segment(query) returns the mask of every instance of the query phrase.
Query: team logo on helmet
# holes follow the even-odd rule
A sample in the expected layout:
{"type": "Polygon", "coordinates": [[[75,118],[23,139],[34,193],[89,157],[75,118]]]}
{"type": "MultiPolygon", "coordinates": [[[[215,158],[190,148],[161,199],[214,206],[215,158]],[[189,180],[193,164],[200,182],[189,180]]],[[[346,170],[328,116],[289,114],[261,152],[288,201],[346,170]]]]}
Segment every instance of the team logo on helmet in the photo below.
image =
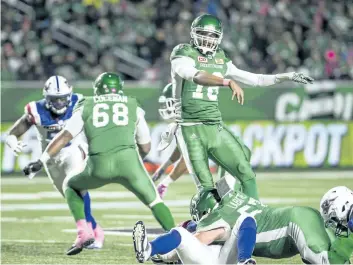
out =
{"type": "Polygon", "coordinates": [[[336,197],[332,199],[329,199],[323,202],[321,206],[323,213],[326,214],[328,213],[330,207],[337,197],[336,197]]]}

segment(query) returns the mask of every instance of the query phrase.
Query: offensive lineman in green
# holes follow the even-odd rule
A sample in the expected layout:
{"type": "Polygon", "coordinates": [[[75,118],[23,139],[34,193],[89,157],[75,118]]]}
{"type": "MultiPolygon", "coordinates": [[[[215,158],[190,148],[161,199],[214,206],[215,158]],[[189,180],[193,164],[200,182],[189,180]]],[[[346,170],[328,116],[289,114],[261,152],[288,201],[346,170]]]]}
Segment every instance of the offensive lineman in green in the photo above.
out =
{"type": "Polygon", "coordinates": [[[173,96],[180,105],[177,111],[182,113],[177,121],[179,126],[175,133],[189,172],[193,177],[198,188],[211,189],[214,185],[211,173],[208,166],[208,158],[212,159],[233,176],[237,176],[242,184],[245,194],[257,199],[258,195],[254,173],[249,162],[250,156],[242,140],[238,137],[232,135],[227,128],[222,125],[222,120],[218,105],[218,94],[219,86],[228,86],[234,92],[232,97],[236,96],[241,105],[244,101],[244,91],[232,80],[236,80],[251,86],[270,86],[285,81],[293,81],[305,84],[312,83],[313,79],[303,74],[294,72],[272,75],[255,74],[240,70],[236,67],[222,49],[218,47],[221,42],[223,34],[223,29],[221,21],[212,15],[206,14],[196,17],[191,26],[191,44],[178,44],[171,53],[171,72],[173,87],[173,96]]]}
{"type": "Polygon", "coordinates": [[[144,112],[139,106],[135,98],[124,95],[123,90],[123,81],[116,73],[103,73],[94,81],[94,96],[84,98],[76,105],[72,117],[62,131],[48,146],[38,161],[29,164],[24,170],[25,174],[39,171],[47,160],[55,155],[70,141],[82,132],[87,139],[89,150],[89,155],[85,169],[79,174],[72,176],[67,176],[63,184],[63,188],[67,202],[76,222],[78,233],[75,243],[68,251],[67,255],[74,255],[80,253],[83,248],[94,242],[94,237],[88,231],[84,213],[84,203],[80,192],[90,189],[98,188],[111,183],[119,183],[132,192],[147,206],[151,209],[154,216],[165,230],[169,230],[175,226],[173,218],[170,211],[159,196],[148,174],[145,169],[140,155],[145,156],[150,150],[150,138],[148,126],[144,118],[144,112]]]}
{"type": "MultiPolygon", "coordinates": [[[[202,191],[192,198],[190,212],[197,225],[192,225],[193,221],[185,222],[182,227],[173,228],[170,233],[164,236],[167,241],[173,240],[172,233],[179,234],[179,242],[170,248],[157,252],[152,249],[156,244],[145,242],[140,253],[142,257],[141,261],[145,261],[151,256],[150,252],[163,256],[151,258],[157,260],[161,259],[166,262],[175,261],[179,258],[186,264],[235,264],[238,250],[237,245],[242,224],[248,218],[255,218],[257,226],[256,244],[252,256],[276,259],[287,258],[299,254],[306,264],[347,264],[353,252],[353,191],[342,185],[331,189],[322,198],[320,204],[320,212],[310,207],[295,206],[281,207],[269,207],[240,192],[231,192],[227,194],[220,200],[216,191],[202,191]]],[[[141,221],[137,223],[143,228],[142,238],[147,238],[146,229],[141,221]]]]}

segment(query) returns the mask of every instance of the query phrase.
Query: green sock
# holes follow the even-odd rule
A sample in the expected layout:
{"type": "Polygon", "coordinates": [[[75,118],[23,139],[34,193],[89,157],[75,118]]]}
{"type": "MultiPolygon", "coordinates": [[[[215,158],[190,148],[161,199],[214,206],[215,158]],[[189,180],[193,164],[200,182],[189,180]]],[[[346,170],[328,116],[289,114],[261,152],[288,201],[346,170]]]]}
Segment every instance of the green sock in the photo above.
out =
{"type": "Polygon", "coordinates": [[[168,207],[162,202],[163,203],[159,203],[152,207],[151,210],[153,214],[156,219],[160,224],[163,228],[164,230],[168,231],[172,229],[175,225],[174,220],[170,211],[168,207]]]}
{"type": "Polygon", "coordinates": [[[352,234],[347,238],[338,238],[333,242],[331,246],[328,254],[329,260],[331,264],[343,264],[349,261],[351,256],[353,252],[353,234],[352,234]]]}
{"type": "Polygon", "coordinates": [[[85,219],[84,206],[84,202],[82,198],[75,190],[71,188],[67,188],[65,192],[65,195],[67,203],[74,218],[76,222],[79,220],[85,219]]]}

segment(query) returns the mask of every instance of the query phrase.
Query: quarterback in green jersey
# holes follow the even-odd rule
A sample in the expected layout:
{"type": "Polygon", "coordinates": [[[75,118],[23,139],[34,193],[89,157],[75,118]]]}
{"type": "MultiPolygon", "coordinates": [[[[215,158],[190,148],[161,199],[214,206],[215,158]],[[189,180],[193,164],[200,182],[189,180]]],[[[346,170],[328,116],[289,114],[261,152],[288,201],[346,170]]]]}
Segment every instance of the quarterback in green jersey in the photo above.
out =
{"type": "Polygon", "coordinates": [[[250,217],[255,218],[257,226],[256,244],[252,256],[276,259],[287,258],[299,254],[306,264],[347,264],[353,252],[353,191],[343,186],[330,189],[323,197],[320,203],[320,212],[310,207],[269,207],[252,198],[240,192],[232,192],[225,195],[220,201],[214,197],[214,191],[204,191],[193,197],[191,204],[191,214],[196,223],[192,224],[193,221],[185,222],[182,227],[173,228],[171,232],[166,234],[169,240],[173,240],[172,232],[177,231],[181,238],[179,244],[169,249],[157,252],[153,250],[154,242],[147,243],[153,248],[142,252],[147,260],[149,253],[162,254],[158,258],[153,256],[152,260],[168,262],[176,262],[179,258],[185,264],[235,264],[238,250],[237,246],[240,225],[244,219],[250,217]]]}
{"type": "MultiPolygon", "coordinates": [[[[165,196],[169,185],[174,182],[178,179],[184,174],[188,173],[185,161],[178,147],[176,147],[172,153],[169,158],[165,160],[155,172],[152,177],[154,182],[160,181],[157,187],[157,189],[162,199],[165,196]],[[163,178],[162,177],[168,167],[174,163],[174,168],[168,175],[163,178]]],[[[165,121],[169,123],[168,127],[166,131],[162,133],[160,142],[158,146],[158,150],[161,151],[168,147],[175,138],[175,132],[177,125],[175,121],[178,115],[176,112],[177,103],[173,97],[173,88],[172,83],[168,83],[164,88],[158,100],[159,105],[159,113],[161,118],[165,121]]],[[[226,170],[219,166],[218,169],[218,179],[226,177],[229,182],[234,182],[232,185],[235,190],[241,189],[241,185],[237,179],[232,177],[226,170]]],[[[250,153],[250,149],[248,152],[250,153]]]]}
{"type": "Polygon", "coordinates": [[[268,86],[287,81],[292,81],[305,84],[312,83],[313,79],[300,73],[295,72],[271,75],[254,74],[238,69],[227,55],[219,46],[222,40],[223,28],[221,21],[217,17],[207,14],[196,17],[191,26],[191,44],[179,44],[173,50],[170,57],[171,63],[171,72],[173,88],[173,97],[179,104],[177,111],[180,115],[177,120],[179,126],[175,133],[189,171],[195,180],[199,189],[203,188],[207,189],[212,188],[214,184],[208,164],[208,158],[212,159],[232,175],[237,177],[241,182],[246,194],[256,199],[258,198],[255,176],[250,164],[250,157],[242,140],[231,133],[227,128],[222,125],[222,119],[218,104],[218,91],[220,86],[229,87],[233,93],[233,99],[235,95],[241,105],[244,101],[244,93],[234,80],[253,86],[268,86]]]}
{"type": "Polygon", "coordinates": [[[68,251],[67,255],[74,255],[80,253],[84,247],[90,244],[93,238],[87,228],[84,212],[84,206],[81,193],[89,189],[95,189],[111,183],[119,183],[136,195],[138,199],[151,209],[154,216],[165,230],[170,230],[174,225],[174,221],[170,211],[159,196],[144,166],[141,158],[149,152],[150,146],[150,136],[148,127],[144,117],[144,112],[135,98],[123,94],[123,82],[117,73],[103,73],[94,81],[94,97],[84,97],[76,106],[72,116],[65,127],[47,147],[39,160],[28,165],[24,170],[26,174],[39,171],[45,162],[61,150],[65,145],[82,132],[88,143],[88,157],[85,167],[82,172],[76,172],[66,177],[63,186],[64,194],[71,212],[76,222],[78,233],[75,243],[68,251]]]}

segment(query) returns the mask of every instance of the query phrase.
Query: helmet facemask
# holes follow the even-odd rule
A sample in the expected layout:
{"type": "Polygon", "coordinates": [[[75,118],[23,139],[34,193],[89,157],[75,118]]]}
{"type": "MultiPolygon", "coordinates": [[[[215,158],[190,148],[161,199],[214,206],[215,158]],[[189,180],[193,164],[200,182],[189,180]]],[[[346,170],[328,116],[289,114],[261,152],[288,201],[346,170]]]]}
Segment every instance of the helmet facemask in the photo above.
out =
{"type": "Polygon", "coordinates": [[[347,188],[342,186],[343,187],[337,187],[332,189],[325,194],[320,203],[320,213],[324,220],[325,226],[333,229],[336,236],[341,237],[348,237],[352,230],[351,224],[353,216],[353,192],[347,188]]]}
{"type": "Polygon", "coordinates": [[[66,112],[71,100],[72,93],[70,93],[70,94],[54,96],[55,95],[46,95],[45,98],[46,102],[46,106],[49,110],[55,114],[60,115],[66,112]]]}
{"type": "Polygon", "coordinates": [[[176,99],[172,98],[166,98],[165,96],[161,96],[159,99],[160,107],[158,110],[160,115],[162,118],[162,119],[167,121],[170,120],[175,120],[177,117],[177,111],[176,106],[178,105],[177,102],[178,102],[176,99]]]}
{"type": "Polygon", "coordinates": [[[347,215],[347,219],[339,219],[336,215],[334,211],[331,214],[329,218],[325,223],[325,227],[334,229],[335,235],[335,236],[340,237],[348,237],[350,233],[350,231],[348,227],[348,223],[350,220],[350,218],[353,218],[353,203],[350,208],[350,214],[347,215]]]}
{"type": "Polygon", "coordinates": [[[222,38],[222,32],[215,30],[211,29],[207,29],[195,27],[196,28],[192,28],[191,35],[192,40],[194,45],[198,48],[201,53],[206,55],[211,54],[212,54],[217,50],[218,46],[221,42],[222,38]]]}

